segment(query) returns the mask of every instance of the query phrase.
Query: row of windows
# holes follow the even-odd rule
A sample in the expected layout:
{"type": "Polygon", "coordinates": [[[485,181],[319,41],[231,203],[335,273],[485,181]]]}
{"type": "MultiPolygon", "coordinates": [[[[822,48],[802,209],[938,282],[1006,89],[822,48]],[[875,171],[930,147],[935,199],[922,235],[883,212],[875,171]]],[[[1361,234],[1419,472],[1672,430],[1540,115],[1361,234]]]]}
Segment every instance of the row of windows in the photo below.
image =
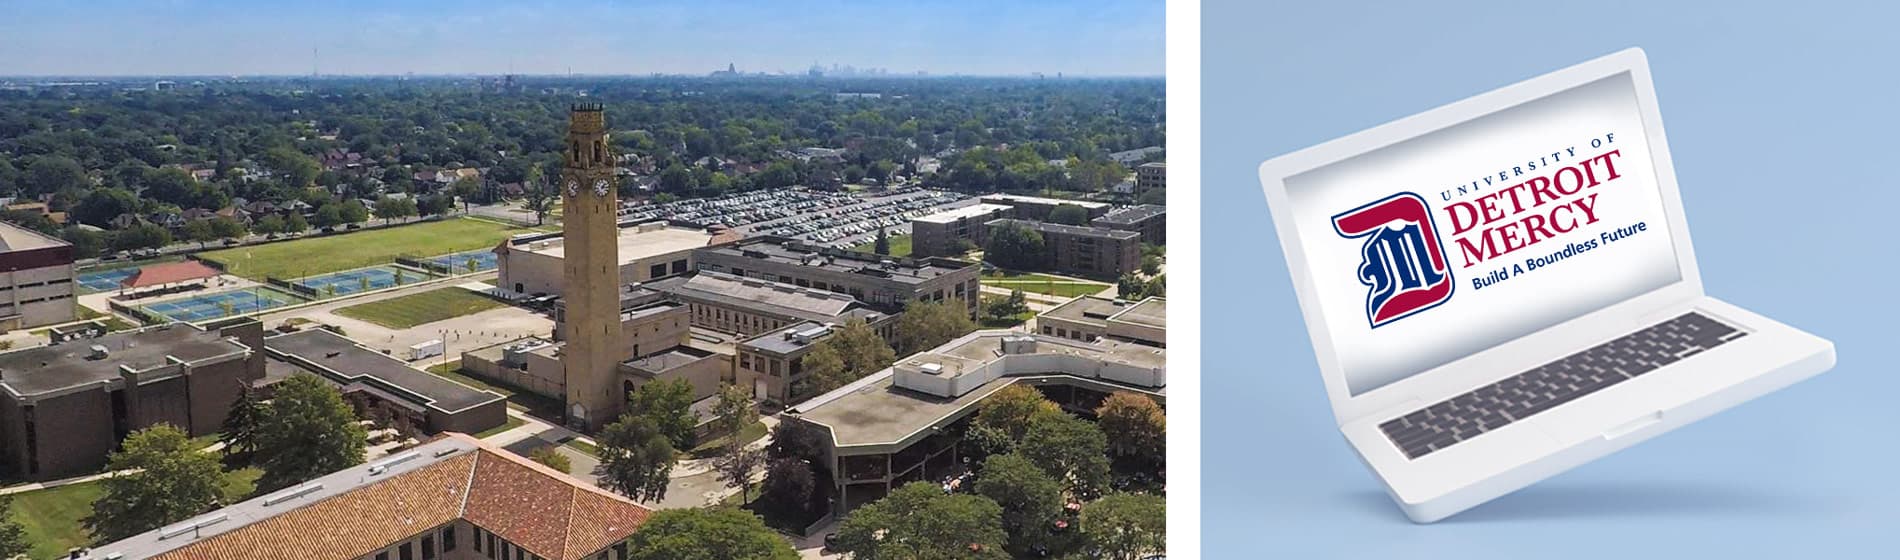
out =
{"type": "Polygon", "coordinates": [[[426,533],[417,541],[410,541],[402,543],[390,549],[379,552],[375,555],[375,560],[392,560],[392,550],[394,554],[394,560],[416,560],[418,552],[421,560],[434,560],[439,553],[446,553],[456,550],[456,539],[455,526],[451,524],[442,528],[439,532],[441,548],[437,549],[437,533],[426,533]]]}
{"type": "Polygon", "coordinates": [[[57,279],[38,282],[16,284],[7,286],[0,286],[0,291],[11,289],[25,289],[46,286],[69,284],[73,281],[70,277],[57,279]]]}
{"type": "Polygon", "coordinates": [[[73,294],[62,294],[48,297],[24,300],[19,303],[23,305],[33,304],[48,301],[54,301],[72,298],[73,294]]]}
{"type": "MultiPolygon", "coordinates": [[[[649,272],[649,278],[660,278],[668,275],[669,264],[665,263],[650,265],[649,272]]],[[[687,260],[681,259],[670,263],[671,274],[681,274],[686,272],[688,268],[687,260]]]]}
{"type": "Polygon", "coordinates": [[[1049,335],[1077,340],[1091,340],[1093,337],[1080,330],[1071,330],[1064,328],[1053,328],[1049,326],[1043,326],[1041,330],[1043,335],[1049,335]]]}

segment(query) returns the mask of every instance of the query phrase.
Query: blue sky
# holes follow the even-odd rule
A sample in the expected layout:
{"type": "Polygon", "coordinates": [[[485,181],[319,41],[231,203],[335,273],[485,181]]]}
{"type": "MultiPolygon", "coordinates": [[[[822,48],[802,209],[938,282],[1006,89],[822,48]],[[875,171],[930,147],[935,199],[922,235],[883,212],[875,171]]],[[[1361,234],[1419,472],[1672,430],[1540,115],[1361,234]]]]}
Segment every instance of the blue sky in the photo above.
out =
{"type": "Polygon", "coordinates": [[[324,74],[496,74],[510,71],[531,74],[586,73],[595,74],[702,73],[734,63],[743,71],[802,72],[814,62],[947,74],[977,74],[1162,75],[1164,68],[1164,3],[1160,0],[771,1],[733,0],[455,2],[425,1],[214,2],[201,0],[0,0],[0,75],[309,74],[313,50],[324,74]]]}

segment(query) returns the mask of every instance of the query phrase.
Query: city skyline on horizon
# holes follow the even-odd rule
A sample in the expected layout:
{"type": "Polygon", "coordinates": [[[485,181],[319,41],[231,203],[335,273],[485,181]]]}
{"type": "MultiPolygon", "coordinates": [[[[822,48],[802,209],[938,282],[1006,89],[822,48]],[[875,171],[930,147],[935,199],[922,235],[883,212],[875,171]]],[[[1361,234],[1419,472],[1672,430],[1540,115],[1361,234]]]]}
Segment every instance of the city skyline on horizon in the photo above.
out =
{"type": "Polygon", "coordinates": [[[1163,4],[1149,0],[1066,1],[1028,5],[997,0],[909,3],[887,0],[836,1],[820,7],[742,0],[697,3],[672,0],[633,5],[592,0],[522,4],[420,2],[389,6],[352,0],[318,6],[178,0],[161,5],[111,0],[98,5],[55,2],[0,5],[0,63],[0,76],[31,77],[262,76],[564,76],[704,76],[734,64],[743,75],[804,75],[816,62],[829,73],[834,66],[884,70],[886,77],[938,76],[1161,77],[1165,71],[1163,4]]]}

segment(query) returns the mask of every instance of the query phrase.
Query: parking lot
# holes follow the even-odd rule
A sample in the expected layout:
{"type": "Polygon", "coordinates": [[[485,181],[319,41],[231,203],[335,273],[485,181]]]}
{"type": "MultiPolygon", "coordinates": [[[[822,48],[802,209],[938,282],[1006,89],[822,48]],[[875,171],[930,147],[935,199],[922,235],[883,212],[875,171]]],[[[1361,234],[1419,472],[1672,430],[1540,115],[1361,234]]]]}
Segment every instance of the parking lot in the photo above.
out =
{"type": "Polygon", "coordinates": [[[858,195],[794,188],[759,192],[735,193],[719,197],[633,205],[621,209],[623,219],[644,220],[669,219],[697,226],[725,225],[745,233],[795,238],[838,248],[847,248],[871,239],[882,226],[888,235],[906,235],[912,218],[971,203],[975,200],[962,194],[908,187],[867,195],[858,195]]]}

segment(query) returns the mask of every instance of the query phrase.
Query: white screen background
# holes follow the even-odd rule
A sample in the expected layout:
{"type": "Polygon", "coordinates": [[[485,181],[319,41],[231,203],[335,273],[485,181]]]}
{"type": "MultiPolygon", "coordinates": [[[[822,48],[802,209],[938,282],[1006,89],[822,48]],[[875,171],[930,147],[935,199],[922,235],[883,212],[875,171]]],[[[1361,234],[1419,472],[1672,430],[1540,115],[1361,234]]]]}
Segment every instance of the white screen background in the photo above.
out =
{"type": "MultiPolygon", "coordinates": [[[[1285,179],[1285,184],[1317,300],[1350,392],[1354,396],[1680,280],[1677,262],[1631,75],[1625,72],[1285,179]],[[1597,222],[1466,268],[1451,234],[1453,227],[1441,192],[1490,175],[1495,181],[1470,194],[1453,194],[1452,202],[1468,201],[1611,150],[1621,150],[1615,164],[1620,177],[1584,191],[1596,194],[1597,222]],[[1449,300],[1441,305],[1372,329],[1365,316],[1367,289],[1356,277],[1363,239],[1337,236],[1330,221],[1334,215],[1405,190],[1427,200],[1456,285],[1449,300]],[[1571,257],[1478,290],[1471,281],[1501,267],[1563,250],[1568,242],[1584,242],[1610,230],[1645,222],[1646,231],[1571,257]],[[1497,173],[1571,146],[1577,155],[1500,182],[1497,173]],[[1593,149],[1590,140],[1614,134],[1614,141],[1593,149]]],[[[1487,226],[1481,224],[1465,234],[1471,237],[1487,226]]],[[[1491,226],[1522,218],[1517,214],[1491,226]]]]}

